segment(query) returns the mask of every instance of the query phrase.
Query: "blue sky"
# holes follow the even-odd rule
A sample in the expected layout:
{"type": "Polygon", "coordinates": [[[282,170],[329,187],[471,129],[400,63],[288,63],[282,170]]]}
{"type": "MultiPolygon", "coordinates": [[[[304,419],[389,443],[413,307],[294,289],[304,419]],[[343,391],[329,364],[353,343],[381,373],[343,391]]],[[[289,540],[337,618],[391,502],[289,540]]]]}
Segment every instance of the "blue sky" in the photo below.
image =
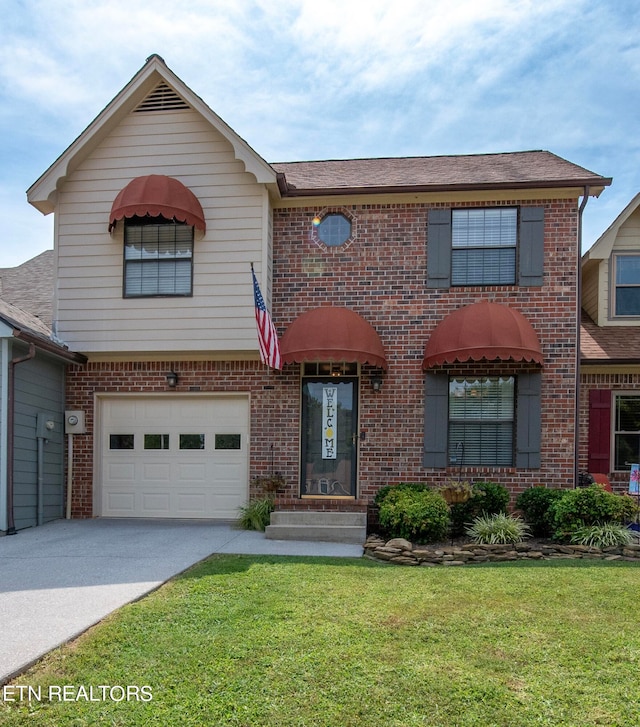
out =
{"type": "Polygon", "coordinates": [[[53,215],[44,217],[27,203],[25,192],[135,74],[153,52],[162,56],[170,68],[267,161],[457,154],[546,149],[615,181],[598,199],[590,199],[584,214],[584,249],[590,246],[640,190],[640,2],[629,0],[351,0],[121,0],[0,0],[4,36],[0,49],[0,211],[4,220],[0,245],[0,267],[14,266],[53,246],[53,215]]]}

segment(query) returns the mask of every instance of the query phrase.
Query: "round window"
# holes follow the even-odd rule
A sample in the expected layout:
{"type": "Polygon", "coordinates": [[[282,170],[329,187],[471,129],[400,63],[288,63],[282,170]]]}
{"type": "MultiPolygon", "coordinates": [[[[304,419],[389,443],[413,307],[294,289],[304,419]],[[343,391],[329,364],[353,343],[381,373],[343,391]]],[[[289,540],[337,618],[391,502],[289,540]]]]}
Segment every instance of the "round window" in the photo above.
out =
{"type": "Polygon", "coordinates": [[[328,214],[318,221],[316,226],[318,238],[329,247],[342,245],[351,237],[351,222],[343,214],[328,214]]]}

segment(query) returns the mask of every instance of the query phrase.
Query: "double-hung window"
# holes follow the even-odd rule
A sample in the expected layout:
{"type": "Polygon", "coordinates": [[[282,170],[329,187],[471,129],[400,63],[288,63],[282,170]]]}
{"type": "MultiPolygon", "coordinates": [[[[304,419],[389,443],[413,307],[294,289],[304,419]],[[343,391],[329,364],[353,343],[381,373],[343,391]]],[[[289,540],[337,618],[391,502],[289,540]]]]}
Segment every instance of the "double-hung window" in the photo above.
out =
{"type": "Polygon", "coordinates": [[[516,281],[516,256],[518,215],[516,208],[489,208],[485,209],[458,209],[452,211],[452,243],[451,284],[455,286],[472,285],[513,285],[516,281]]]}
{"type": "Polygon", "coordinates": [[[188,224],[157,218],[134,218],[125,220],[124,235],[124,297],[176,296],[191,296],[192,290],[193,227],[188,224]]]}
{"type": "Polygon", "coordinates": [[[505,207],[498,206],[481,208],[434,208],[429,210],[427,225],[427,288],[448,288],[452,286],[472,286],[513,285],[539,287],[544,283],[544,239],[545,211],[543,207],[505,207]]]}
{"type": "Polygon", "coordinates": [[[640,254],[616,254],[613,258],[615,287],[613,297],[613,316],[640,316],[640,254]]]}
{"type": "Polygon", "coordinates": [[[515,382],[513,376],[492,377],[491,376],[465,378],[461,377],[449,377],[449,411],[448,434],[449,462],[483,466],[513,466],[514,446],[515,382]]]}
{"type": "Polygon", "coordinates": [[[628,394],[615,394],[614,445],[615,470],[629,470],[631,463],[640,463],[640,395],[628,394]]]}

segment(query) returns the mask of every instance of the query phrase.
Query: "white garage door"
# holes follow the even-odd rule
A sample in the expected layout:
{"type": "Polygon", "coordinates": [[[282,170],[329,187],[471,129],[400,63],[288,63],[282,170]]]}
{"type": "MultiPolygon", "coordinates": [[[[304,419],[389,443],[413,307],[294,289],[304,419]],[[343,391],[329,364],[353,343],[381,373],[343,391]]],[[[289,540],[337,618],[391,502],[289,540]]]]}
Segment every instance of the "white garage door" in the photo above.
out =
{"type": "Polygon", "coordinates": [[[180,397],[168,395],[161,397],[103,398],[100,402],[100,435],[101,457],[99,491],[100,515],[112,517],[204,518],[237,519],[239,507],[246,503],[248,495],[248,458],[249,402],[246,396],[213,396],[180,397]]]}

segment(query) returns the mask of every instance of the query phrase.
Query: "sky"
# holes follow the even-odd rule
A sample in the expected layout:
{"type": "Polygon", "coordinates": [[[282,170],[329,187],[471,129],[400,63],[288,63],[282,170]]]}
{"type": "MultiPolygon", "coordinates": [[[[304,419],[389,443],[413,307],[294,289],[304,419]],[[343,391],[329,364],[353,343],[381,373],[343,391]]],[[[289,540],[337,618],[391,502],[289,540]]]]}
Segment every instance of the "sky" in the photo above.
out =
{"type": "Polygon", "coordinates": [[[53,215],[44,216],[27,203],[26,191],[144,65],[153,52],[268,162],[374,157],[467,154],[545,149],[614,181],[599,198],[590,198],[583,216],[583,251],[590,247],[640,190],[640,2],[631,0],[300,0],[0,0],[3,30],[0,51],[0,207],[3,223],[0,239],[0,268],[15,266],[53,246],[53,215]]]}

